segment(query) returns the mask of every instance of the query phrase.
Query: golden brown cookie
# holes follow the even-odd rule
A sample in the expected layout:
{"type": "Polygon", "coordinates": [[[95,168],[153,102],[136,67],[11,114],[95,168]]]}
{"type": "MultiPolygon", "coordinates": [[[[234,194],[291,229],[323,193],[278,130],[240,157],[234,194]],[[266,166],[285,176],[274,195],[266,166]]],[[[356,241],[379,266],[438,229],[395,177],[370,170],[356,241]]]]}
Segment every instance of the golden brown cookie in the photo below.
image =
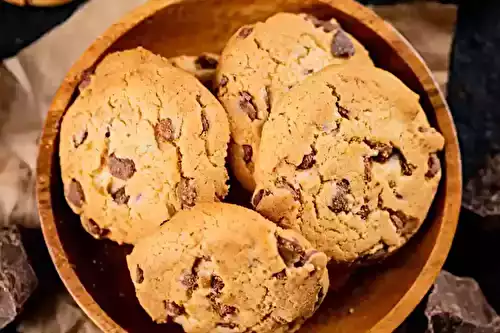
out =
{"type": "Polygon", "coordinates": [[[229,137],[229,127],[225,111],[215,98],[199,81],[189,74],[170,65],[167,60],[138,47],[138,49],[114,53],[106,57],[92,75],[85,77],[80,85],[81,93],[65,115],[62,123],[60,147],[60,163],[66,198],[75,213],[80,214],[84,228],[96,238],[106,237],[120,243],[133,243],[139,238],[151,232],[181,209],[192,207],[197,203],[219,201],[227,194],[225,159],[229,137]]]}
{"type": "Polygon", "coordinates": [[[211,53],[203,53],[197,56],[183,55],[175,57],[169,59],[173,66],[184,70],[193,75],[208,88],[211,89],[213,80],[215,76],[216,69],[219,61],[219,55],[211,53]]]}
{"type": "Polygon", "coordinates": [[[419,97],[390,73],[374,67],[366,67],[362,71],[352,66],[329,66],[296,86],[277,103],[269,119],[264,126],[255,175],[257,186],[252,201],[257,210],[279,225],[299,231],[319,250],[324,252],[332,259],[339,262],[363,261],[383,257],[400,247],[416,232],[424,220],[434,197],[441,175],[440,163],[437,152],[443,148],[444,139],[435,129],[431,128],[419,103],[419,97]]]}
{"type": "Polygon", "coordinates": [[[320,70],[330,64],[373,65],[367,51],[357,41],[344,31],[335,20],[323,21],[304,14],[279,13],[263,22],[243,27],[231,38],[222,53],[216,76],[218,97],[228,113],[231,130],[232,140],[230,144],[229,159],[232,170],[237,178],[247,190],[253,191],[255,186],[253,175],[262,127],[280,96],[309,75],[320,70]]]}
{"type": "Polygon", "coordinates": [[[253,332],[258,333],[295,332],[301,325],[320,305],[328,289],[327,259],[324,253],[314,250],[301,235],[291,230],[283,230],[253,211],[239,206],[219,203],[197,205],[194,209],[178,213],[156,233],[138,242],[126,260],[141,304],[154,321],[161,323],[171,320],[183,326],[184,332],[253,332]]]}

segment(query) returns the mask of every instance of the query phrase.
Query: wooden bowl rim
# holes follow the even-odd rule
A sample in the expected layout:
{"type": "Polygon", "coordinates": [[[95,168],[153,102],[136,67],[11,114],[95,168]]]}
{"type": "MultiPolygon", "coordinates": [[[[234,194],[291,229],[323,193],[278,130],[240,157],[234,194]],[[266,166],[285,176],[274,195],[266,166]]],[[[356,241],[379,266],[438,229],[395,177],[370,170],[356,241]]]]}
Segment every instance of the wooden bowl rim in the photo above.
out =
{"type": "MultiPolygon", "coordinates": [[[[418,78],[427,93],[435,112],[439,109],[441,127],[448,130],[453,140],[447,140],[445,153],[446,169],[446,177],[454,180],[444,182],[446,186],[443,207],[443,222],[439,231],[433,248],[419,275],[403,296],[387,314],[371,328],[370,332],[391,332],[405,319],[421,300],[436,278],[449,252],[458,221],[462,192],[461,160],[456,131],[451,114],[442,93],[425,63],[418,53],[399,32],[368,8],[352,0],[318,0],[353,18],[374,32],[396,51],[418,78]],[[396,40],[403,43],[395,43],[396,40]]],[[[51,173],[54,153],[58,151],[54,145],[60,126],[60,121],[69,104],[83,72],[97,63],[102,55],[124,34],[159,11],[174,4],[193,0],[151,0],[127,14],[119,21],[108,28],[103,35],[96,40],[75,63],[68,72],[56,93],[48,112],[40,142],[37,164],[37,179],[36,189],[38,210],[44,236],[50,254],[57,270],[64,284],[77,303],[99,328],[106,332],[125,332],[122,328],[103,311],[86,290],[65,254],[52,212],[51,187],[51,173]]]]}

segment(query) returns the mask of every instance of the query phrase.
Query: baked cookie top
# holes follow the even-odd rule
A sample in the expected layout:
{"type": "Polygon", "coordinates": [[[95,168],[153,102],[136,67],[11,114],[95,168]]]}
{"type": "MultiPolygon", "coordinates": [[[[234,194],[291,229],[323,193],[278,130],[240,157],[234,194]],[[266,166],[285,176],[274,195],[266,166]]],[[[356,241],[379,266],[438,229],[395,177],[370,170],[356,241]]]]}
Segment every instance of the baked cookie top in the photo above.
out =
{"type": "Polygon", "coordinates": [[[66,113],[62,122],[59,155],[66,198],[73,211],[80,215],[84,228],[96,238],[106,237],[120,243],[134,243],[137,239],[153,230],[181,209],[191,207],[198,202],[209,202],[221,200],[227,193],[225,161],[229,132],[227,117],[223,108],[204,86],[191,75],[170,65],[166,59],[139,48],[109,55],[98,66],[95,73],[85,79],[80,86],[81,93],[66,113]]]}
{"type": "Polygon", "coordinates": [[[326,253],[331,259],[341,262],[360,261],[382,257],[403,245],[417,230],[424,220],[434,197],[441,175],[440,161],[436,154],[444,146],[444,139],[435,129],[431,128],[419,103],[419,97],[391,74],[375,67],[360,69],[350,66],[329,66],[293,88],[276,104],[270,118],[264,126],[255,175],[257,187],[253,197],[253,204],[259,212],[280,225],[300,231],[317,249],[326,253]]]}
{"type": "Polygon", "coordinates": [[[135,286],[138,299],[151,318],[160,324],[171,320],[182,325],[186,332],[294,332],[320,305],[328,289],[327,259],[325,254],[317,251],[299,234],[294,231],[281,229],[252,210],[229,204],[214,203],[197,205],[193,210],[179,212],[156,233],[138,242],[126,260],[135,286]]]}
{"type": "Polygon", "coordinates": [[[357,65],[373,65],[368,53],[363,46],[341,28],[336,20],[322,21],[304,14],[278,13],[265,21],[242,27],[231,37],[222,53],[216,75],[218,97],[228,113],[233,143],[230,144],[230,164],[237,178],[247,190],[253,191],[255,185],[253,177],[254,166],[262,127],[280,96],[306,77],[330,64],[339,64],[351,63],[357,65]]]}

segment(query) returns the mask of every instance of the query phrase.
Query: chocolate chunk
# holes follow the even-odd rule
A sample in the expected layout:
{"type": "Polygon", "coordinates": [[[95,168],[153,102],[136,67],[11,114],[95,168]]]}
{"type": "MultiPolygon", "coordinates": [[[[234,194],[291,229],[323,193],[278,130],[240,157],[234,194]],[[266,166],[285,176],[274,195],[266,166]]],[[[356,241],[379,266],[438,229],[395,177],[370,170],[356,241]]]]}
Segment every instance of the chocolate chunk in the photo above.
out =
{"type": "Polygon", "coordinates": [[[206,113],[203,109],[201,113],[201,117],[202,129],[205,134],[209,129],[210,125],[206,115],[206,113]]]}
{"type": "Polygon", "coordinates": [[[252,201],[252,205],[256,208],[264,196],[269,195],[270,193],[270,191],[262,189],[255,194],[252,201]]]}
{"type": "Polygon", "coordinates": [[[195,60],[195,64],[198,68],[203,69],[214,69],[216,68],[218,64],[218,60],[214,58],[204,54],[202,54],[195,60]]]}
{"type": "Polygon", "coordinates": [[[21,312],[22,308],[37,286],[38,281],[33,269],[30,264],[24,247],[22,243],[20,232],[16,227],[10,227],[8,228],[0,228],[0,330],[13,321],[17,315],[21,312]]]}
{"type": "Polygon", "coordinates": [[[400,211],[401,210],[396,211],[389,209],[386,210],[390,212],[390,217],[397,229],[401,234],[404,234],[410,231],[413,231],[418,224],[419,224],[419,220],[417,218],[410,216],[406,215],[404,212],[400,211]]]}
{"type": "Polygon", "coordinates": [[[182,207],[192,207],[196,204],[197,192],[196,183],[194,179],[182,178],[178,185],[177,191],[182,207]]]}
{"type": "Polygon", "coordinates": [[[161,119],[155,126],[154,130],[156,139],[159,142],[170,142],[174,140],[175,138],[175,130],[171,119],[169,118],[164,118],[166,119],[161,119]]]}
{"type": "Polygon", "coordinates": [[[426,332],[431,333],[443,333],[447,332],[460,333],[495,333],[500,332],[500,317],[496,312],[494,308],[489,304],[477,282],[471,278],[467,278],[457,277],[446,271],[441,271],[435,282],[434,287],[428,298],[427,304],[424,313],[428,320],[428,327],[426,332]]]}
{"type": "Polygon", "coordinates": [[[116,157],[114,153],[109,156],[108,161],[108,165],[110,173],[115,177],[124,180],[130,179],[136,171],[135,164],[133,160],[126,158],[120,158],[116,157]]]}
{"type": "Polygon", "coordinates": [[[366,144],[372,149],[377,151],[377,155],[372,157],[373,160],[380,163],[384,163],[389,159],[392,154],[393,150],[393,146],[383,143],[379,142],[375,142],[367,140],[364,140],[365,144],[366,144]]]}
{"type": "Polygon", "coordinates": [[[125,191],[125,187],[122,187],[118,189],[118,190],[111,194],[113,201],[120,205],[127,204],[129,200],[130,196],[126,195],[125,191]]]}
{"type": "Polygon", "coordinates": [[[343,212],[347,212],[349,208],[349,201],[347,195],[349,192],[349,182],[345,179],[344,179],[337,183],[337,191],[333,196],[330,205],[328,206],[330,210],[337,214],[343,212]]]}
{"type": "Polygon", "coordinates": [[[85,197],[83,189],[81,185],[77,180],[73,179],[69,185],[67,195],[68,201],[70,201],[75,206],[80,208],[85,201],[85,197]]]}
{"type": "Polygon", "coordinates": [[[255,105],[254,104],[252,95],[245,91],[241,92],[240,93],[239,106],[242,111],[246,113],[251,120],[253,120],[257,119],[257,109],[255,105]]]}
{"type": "Polygon", "coordinates": [[[290,267],[292,266],[296,267],[300,267],[304,265],[305,252],[304,250],[297,241],[293,240],[286,239],[280,236],[276,235],[277,241],[278,251],[285,264],[290,267]]]}
{"type": "Polygon", "coordinates": [[[286,269],[283,269],[283,270],[273,274],[272,277],[278,279],[278,280],[282,280],[286,278],[286,269]]]}
{"type": "Polygon", "coordinates": [[[86,87],[90,85],[91,81],[91,75],[93,74],[93,70],[89,69],[87,69],[82,72],[82,76],[78,88],[81,93],[86,87]]]}
{"type": "Polygon", "coordinates": [[[164,301],[164,307],[169,317],[176,317],[185,314],[185,310],[183,306],[171,301],[164,301]]]}
{"type": "Polygon", "coordinates": [[[186,287],[188,290],[192,290],[197,288],[198,287],[197,280],[198,278],[196,274],[191,273],[187,273],[182,276],[180,281],[182,285],[186,287]]]}
{"type": "Polygon", "coordinates": [[[429,179],[434,177],[440,170],[440,163],[439,159],[436,154],[430,154],[428,161],[428,170],[425,175],[425,177],[429,179]]]}
{"type": "Polygon", "coordinates": [[[306,15],[305,18],[306,20],[311,21],[316,28],[321,27],[322,27],[325,32],[328,33],[334,30],[338,26],[329,21],[321,20],[312,15],[306,15]]]}
{"type": "Polygon", "coordinates": [[[105,237],[108,233],[109,235],[109,230],[105,228],[101,228],[93,219],[87,218],[82,217],[81,220],[84,225],[85,229],[92,235],[96,238],[100,238],[105,237]]]}
{"type": "Polygon", "coordinates": [[[252,32],[253,31],[253,27],[245,27],[241,28],[238,34],[239,37],[244,39],[245,38],[249,36],[252,32]]]}
{"type": "Polygon", "coordinates": [[[223,304],[219,303],[214,303],[213,306],[214,310],[218,313],[220,317],[225,317],[229,315],[235,314],[237,312],[237,308],[233,306],[223,304]]]}
{"type": "Polygon", "coordinates": [[[315,163],[315,155],[316,154],[312,153],[304,156],[302,161],[300,165],[297,168],[297,169],[302,170],[308,169],[312,167],[315,163]]]}
{"type": "Polygon", "coordinates": [[[86,130],[85,130],[73,135],[73,143],[75,148],[78,148],[86,139],[88,135],[88,131],[86,130]]]}
{"type": "Polygon", "coordinates": [[[366,220],[370,213],[370,210],[368,206],[366,205],[362,205],[360,208],[359,212],[356,214],[358,215],[364,220],[366,220]]]}
{"type": "Polygon", "coordinates": [[[242,145],[243,153],[243,159],[247,164],[251,162],[253,154],[253,150],[251,145],[242,145]]]}
{"type": "Polygon", "coordinates": [[[219,294],[221,292],[225,285],[223,281],[220,277],[216,275],[212,275],[210,285],[211,283],[211,287],[215,293],[219,294]]]}
{"type": "Polygon", "coordinates": [[[136,269],[135,282],[139,284],[143,283],[144,279],[144,274],[142,269],[137,264],[136,269]]]}
{"type": "Polygon", "coordinates": [[[393,189],[395,188],[397,184],[396,183],[394,180],[390,180],[388,183],[389,187],[393,189]]]}
{"type": "Polygon", "coordinates": [[[355,54],[355,48],[351,40],[343,30],[339,29],[333,37],[331,45],[331,51],[332,55],[336,57],[340,57],[349,58],[355,54]]]}

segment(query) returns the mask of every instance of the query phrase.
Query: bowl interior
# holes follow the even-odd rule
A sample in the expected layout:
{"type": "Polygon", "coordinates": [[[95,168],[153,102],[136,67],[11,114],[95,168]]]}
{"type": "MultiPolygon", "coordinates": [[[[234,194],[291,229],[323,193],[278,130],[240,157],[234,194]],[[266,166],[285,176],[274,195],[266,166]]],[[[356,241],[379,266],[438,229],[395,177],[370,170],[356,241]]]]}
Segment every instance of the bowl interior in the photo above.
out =
{"type": "MultiPolygon", "coordinates": [[[[365,45],[377,65],[395,74],[413,90],[421,96],[421,102],[432,125],[438,128],[446,137],[448,149],[456,150],[457,141],[445,106],[442,114],[436,113],[442,100],[439,94],[433,95],[425,86],[430,78],[415,75],[408,62],[408,57],[415,57],[407,46],[403,47],[407,54],[395,50],[394,45],[383,38],[372,27],[360,23],[359,18],[348,15],[341,5],[336,9],[319,1],[285,1],[249,0],[235,1],[208,0],[204,1],[186,1],[169,5],[130,30],[110,46],[107,52],[141,46],[167,57],[183,54],[197,54],[203,51],[220,52],[228,38],[242,25],[264,19],[279,11],[308,12],[322,18],[336,17],[345,29],[365,45]]],[[[456,218],[445,214],[450,186],[450,177],[460,177],[459,164],[447,151],[442,157],[443,165],[443,178],[437,195],[428,218],[419,232],[407,245],[382,264],[359,269],[344,287],[337,292],[330,292],[318,313],[306,325],[300,332],[362,332],[372,330],[389,331],[396,327],[424,295],[433,277],[439,271],[442,261],[434,268],[429,280],[417,287],[421,289],[399,316],[380,324],[407,295],[425,269],[446,225],[453,235],[456,218]]],[[[78,216],[72,213],[64,198],[57,149],[59,140],[55,137],[51,171],[50,192],[53,220],[64,253],[84,288],[105,313],[123,329],[130,332],[183,332],[175,325],[155,325],[141,308],[135,296],[125,261],[125,255],[130,252],[130,247],[119,246],[109,241],[97,241],[87,234],[80,225],[78,216]]],[[[245,201],[248,195],[233,189],[229,201],[245,201]]],[[[450,244],[444,244],[442,248],[447,253],[450,244]]],[[[99,313],[87,313],[95,320],[99,313]]],[[[70,290],[75,294],[70,282],[65,281],[70,290]]],[[[443,242],[451,243],[451,235],[443,242]]],[[[385,24],[381,19],[377,24],[385,24]]]]}

